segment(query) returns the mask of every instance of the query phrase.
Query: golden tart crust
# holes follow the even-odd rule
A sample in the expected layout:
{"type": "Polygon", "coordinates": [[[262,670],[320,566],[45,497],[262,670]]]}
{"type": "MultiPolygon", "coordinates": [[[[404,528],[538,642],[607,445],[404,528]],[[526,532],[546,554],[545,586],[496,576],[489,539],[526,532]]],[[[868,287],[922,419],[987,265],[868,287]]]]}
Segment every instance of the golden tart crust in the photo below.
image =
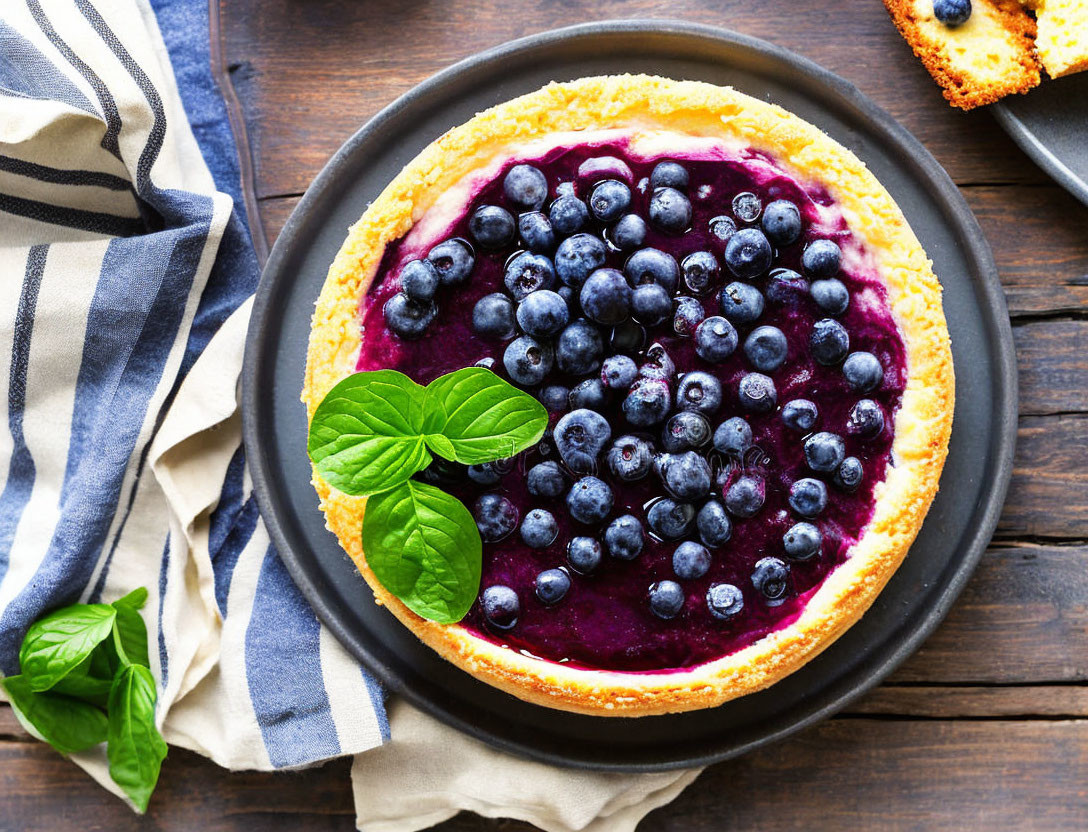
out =
{"type": "Polygon", "coordinates": [[[611,129],[668,131],[722,139],[768,153],[792,176],[824,186],[837,203],[851,231],[864,242],[887,289],[887,300],[905,345],[908,379],[894,423],[893,465],[876,491],[872,519],[846,561],[828,575],[794,622],[733,653],[697,667],[653,673],[582,669],[529,657],[475,635],[459,624],[441,625],[418,618],[378,583],[367,564],[360,538],[365,499],[336,492],[315,473],[313,480],[328,524],[373,590],[376,599],[440,655],[479,679],[530,702],[564,710],[596,715],[641,716],[711,707],[771,685],[810,661],[863,615],[906,555],[932,502],[946,455],[953,413],[954,383],[949,337],[941,305],[941,289],[927,257],[892,198],[860,160],[813,125],[779,107],[720,86],[641,75],[590,77],[549,86],[492,108],[444,134],[404,167],[353,227],[330,268],[313,317],[302,399],[310,417],[329,389],[354,371],[361,345],[360,302],[380,264],[386,246],[404,236],[446,189],[526,142],[560,132],[611,129]]]}

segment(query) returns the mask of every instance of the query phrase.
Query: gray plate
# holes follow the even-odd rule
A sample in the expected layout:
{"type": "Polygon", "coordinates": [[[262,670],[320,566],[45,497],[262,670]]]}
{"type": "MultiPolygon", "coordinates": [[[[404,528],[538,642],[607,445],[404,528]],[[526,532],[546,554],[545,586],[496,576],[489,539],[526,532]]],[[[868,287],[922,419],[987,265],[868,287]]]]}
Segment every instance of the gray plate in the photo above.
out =
{"type": "Polygon", "coordinates": [[[1039,87],[1022,96],[1009,96],[992,107],[995,117],[1014,140],[1035,162],[1057,182],[1088,206],[1088,73],[1081,73],[1052,81],[1046,81],[1039,87]]]}
{"type": "Polygon", "coordinates": [[[322,619],[351,652],[394,691],[445,722],[503,749],[557,764],[622,771],[657,770],[701,764],[734,756],[792,733],[837,710],[884,678],[934,630],[966,582],[994,529],[1010,476],[1016,428],[1017,389],[1011,330],[992,257],[976,221],[948,176],[917,141],[847,82],[778,47],[718,29],[665,21],[627,21],[590,24],[536,35],[475,56],[426,81],[381,112],[338,151],[304,196],[275,244],[257,296],[247,345],[244,396],[245,435],[254,482],[270,534],[298,584],[322,619]],[[643,71],[728,85],[781,104],[824,129],[863,158],[901,205],[941,275],[957,373],[955,426],[940,493],[908,558],[865,617],[818,658],[770,689],[709,711],[633,720],[572,715],[528,704],[479,682],[438,657],[379,606],[324,524],[309,482],[305,414],[299,399],[311,311],[329,266],[350,225],[402,166],[435,137],[481,110],[550,82],[594,74],[643,71]]]}

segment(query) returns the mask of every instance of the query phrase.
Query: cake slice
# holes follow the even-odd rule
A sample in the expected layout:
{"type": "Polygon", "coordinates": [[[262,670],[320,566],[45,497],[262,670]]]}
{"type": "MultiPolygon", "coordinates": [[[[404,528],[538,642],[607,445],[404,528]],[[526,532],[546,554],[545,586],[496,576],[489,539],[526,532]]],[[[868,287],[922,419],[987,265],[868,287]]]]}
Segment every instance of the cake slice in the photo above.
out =
{"type": "Polygon", "coordinates": [[[1088,69],[1088,0],[1033,0],[1036,11],[1038,33],[1036,43],[1039,60],[1052,79],[1088,69]]]}
{"type": "Polygon", "coordinates": [[[965,23],[953,27],[939,21],[934,15],[933,0],[883,0],[898,29],[933,77],[944,88],[944,96],[952,105],[966,110],[994,102],[1011,93],[1022,93],[1040,84],[1040,75],[1034,44],[1037,24],[1016,0],[974,0],[971,16],[965,23]]]}

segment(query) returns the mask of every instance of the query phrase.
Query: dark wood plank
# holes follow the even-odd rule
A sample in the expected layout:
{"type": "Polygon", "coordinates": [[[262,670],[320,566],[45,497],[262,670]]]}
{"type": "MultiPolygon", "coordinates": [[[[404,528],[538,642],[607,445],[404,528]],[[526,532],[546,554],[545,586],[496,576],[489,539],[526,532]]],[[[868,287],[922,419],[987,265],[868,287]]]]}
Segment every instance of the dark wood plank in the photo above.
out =
{"type": "Polygon", "coordinates": [[[1088,686],[1060,685],[993,687],[963,686],[909,686],[889,684],[878,688],[847,709],[847,715],[899,716],[904,714],[933,718],[1006,718],[1042,717],[1067,719],[1088,717],[1088,686]]]}
{"type": "Polygon", "coordinates": [[[1021,417],[1012,480],[997,531],[998,537],[1015,538],[1088,538],[1088,444],[1088,416],[1080,414],[1054,417],[1021,417]]]}

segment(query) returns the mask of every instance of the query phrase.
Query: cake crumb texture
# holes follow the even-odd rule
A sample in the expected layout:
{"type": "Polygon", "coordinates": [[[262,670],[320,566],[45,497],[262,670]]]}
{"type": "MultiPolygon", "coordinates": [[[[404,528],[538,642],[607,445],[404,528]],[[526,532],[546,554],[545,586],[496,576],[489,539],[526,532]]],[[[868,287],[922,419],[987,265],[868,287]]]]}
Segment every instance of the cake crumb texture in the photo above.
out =
{"type": "Polygon", "coordinates": [[[1050,77],[1056,78],[1088,69],[1088,0],[1036,0],[1037,33],[1036,44],[1039,59],[1050,77]]]}

